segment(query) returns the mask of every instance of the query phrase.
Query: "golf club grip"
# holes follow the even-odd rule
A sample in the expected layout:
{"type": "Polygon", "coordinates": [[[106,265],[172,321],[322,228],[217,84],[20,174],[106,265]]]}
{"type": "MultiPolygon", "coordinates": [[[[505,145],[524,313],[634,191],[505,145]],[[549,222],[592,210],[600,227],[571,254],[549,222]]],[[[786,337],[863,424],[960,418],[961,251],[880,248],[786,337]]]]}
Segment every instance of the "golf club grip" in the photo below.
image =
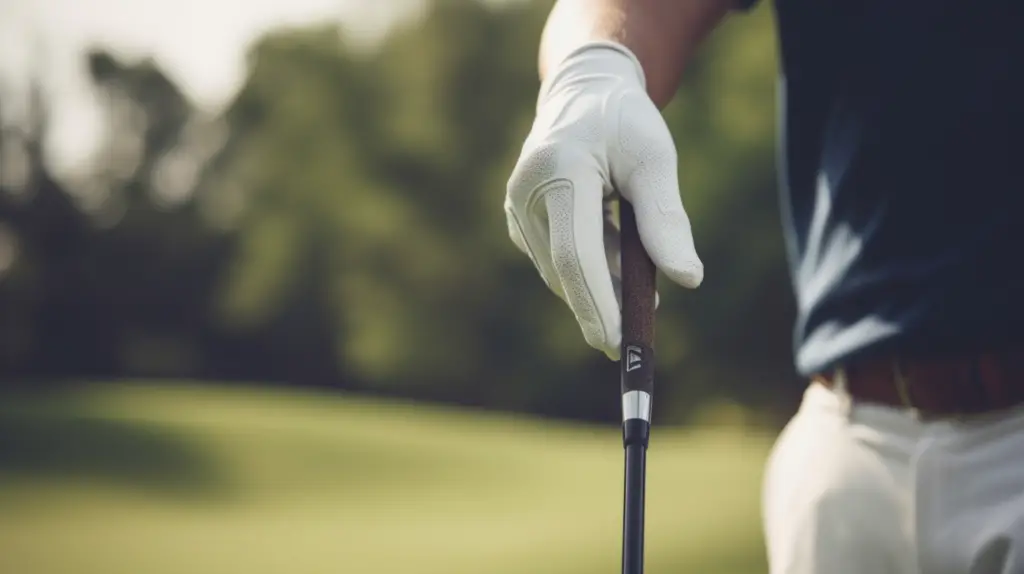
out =
{"type": "Polygon", "coordinates": [[[641,391],[653,397],[655,302],[656,269],[642,243],[637,226],[633,208],[626,200],[619,200],[621,243],[622,301],[622,332],[621,367],[622,395],[632,391],[641,391]]]}
{"type": "Polygon", "coordinates": [[[633,208],[628,202],[620,199],[619,206],[621,241],[622,301],[622,343],[620,364],[623,417],[622,431],[625,454],[622,564],[622,574],[644,574],[644,531],[646,464],[646,452],[649,442],[654,370],[653,359],[656,270],[641,241],[633,208]]]}

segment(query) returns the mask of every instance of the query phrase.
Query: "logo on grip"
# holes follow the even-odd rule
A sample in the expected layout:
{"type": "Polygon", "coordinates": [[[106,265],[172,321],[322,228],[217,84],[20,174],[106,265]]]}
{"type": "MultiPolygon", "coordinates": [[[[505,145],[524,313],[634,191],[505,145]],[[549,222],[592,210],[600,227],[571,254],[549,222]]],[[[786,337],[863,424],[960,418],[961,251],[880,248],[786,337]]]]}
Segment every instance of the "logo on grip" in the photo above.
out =
{"type": "Polygon", "coordinates": [[[643,353],[641,347],[631,345],[626,347],[626,372],[631,372],[642,367],[643,359],[643,353]]]}

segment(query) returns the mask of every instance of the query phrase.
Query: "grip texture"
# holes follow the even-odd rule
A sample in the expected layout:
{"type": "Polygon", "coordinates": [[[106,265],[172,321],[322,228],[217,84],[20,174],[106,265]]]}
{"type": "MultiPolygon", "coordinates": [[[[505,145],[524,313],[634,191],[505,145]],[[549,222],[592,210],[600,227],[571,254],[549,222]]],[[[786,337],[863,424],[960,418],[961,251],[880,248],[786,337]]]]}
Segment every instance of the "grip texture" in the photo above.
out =
{"type": "Polygon", "coordinates": [[[653,396],[656,268],[645,249],[640,238],[633,208],[626,200],[620,199],[619,206],[621,241],[622,297],[622,331],[621,368],[622,394],[635,390],[643,391],[653,396]]]}

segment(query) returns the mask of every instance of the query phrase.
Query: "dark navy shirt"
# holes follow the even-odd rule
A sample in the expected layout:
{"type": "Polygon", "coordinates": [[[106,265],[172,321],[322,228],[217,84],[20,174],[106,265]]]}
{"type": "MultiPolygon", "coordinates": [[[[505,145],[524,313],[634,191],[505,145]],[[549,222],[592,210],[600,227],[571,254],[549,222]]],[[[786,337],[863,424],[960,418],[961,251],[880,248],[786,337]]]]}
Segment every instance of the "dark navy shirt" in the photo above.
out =
{"type": "Polygon", "coordinates": [[[849,360],[876,355],[925,355],[990,350],[1019,341],[1024,333],[1024,33],[1024,0],[775,0],[775,10],[781,58],[780,95],[782,102],[780,161],[783,220],[798,309],[794,337],[797,369],[806,376],[849,360]]]}

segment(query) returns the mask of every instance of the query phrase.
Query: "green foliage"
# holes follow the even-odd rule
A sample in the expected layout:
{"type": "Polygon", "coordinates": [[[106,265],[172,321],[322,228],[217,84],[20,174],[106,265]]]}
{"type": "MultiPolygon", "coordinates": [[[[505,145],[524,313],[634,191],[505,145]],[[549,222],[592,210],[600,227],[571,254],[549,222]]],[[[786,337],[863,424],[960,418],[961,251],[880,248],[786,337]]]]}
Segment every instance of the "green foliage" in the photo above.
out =
{"type": "MultiPolygon", "coordinates": [[[[272,35],[252,50],[252,75],[229,113],[239,140],[222,161],[221,181],[246,180],[249,206],[240,231],[248,248],[235,264],[241,268],[226,300],[247,303],[264,314],[287,305],[286,283],[315,242],[322,241],[332,287],[325,302],[338,324],[338,347],[345,369],[373,388],[431,386],[479,402],[499,395],[507,405],[522,408],[546,402],[563,402],[587,387],[566,381],[593,378],[613,380],[613,368],[587,350],[568,313],[543,287],[526,260],[508,243],[500,205],[505,181],[530,123],[536,90],[536,43],[549,3],[522,3],[492,8],[470,0],[436,2],[421,21],[394,33],[376,50],[360,55],[346,49],[342,34],[327,30],[272,35]]],[[[708,267],[708,283],[697,295],[666,289],[661,365],[670,373],[700,373],[706,380],[757,376],[761,385],[776,387],[786,376],[789,353],[784,345],[770,344],[771,353],[747,348],[736,358],[736,340],[785,340],[788,316],[784,300],[786,287],[773,184],[774,70],[770,15],[763,10],[725,26],[702,53],[677,101],[666,112],[679,143],[684,191],[708,267]]],[[[687,401],[714,391],[690,386],[674,394],[687,401]]]]}
{"type": "MultiPolygon", "coordinates": [[[[119,298],[100,307],[112,319],[103,340],[108,360],[94,374],[146,373],[250,378],[331,385],[541,413],[607,419],[617,417],[617,368],[585,345],[571,314],[545,287],[507,237],[502,204],[505,184],[530,125],[537,91],[536,50],[550,1],[483,3],[473,0],[435,0],[419,20],[396,30],[371,50],[354,49],[341,29],[327,26],[274,31],[251,48],[247,81],[221,118],[201,118],[151,62],[125,63],[99,52],[90,58],[90,69],[117,119],[109,144],[124,155],[91,183],[111,198],[77,227],[96,289],[66,295],[79,308],[95,308],[105,293],[119,298]],[[225,131],[225,143],[203,166],[197,183],[175,203],[161,202],[156,173],[170,153],[207,158],[189,133],[211,133],[225,131]]],[[[680,178],[708,278],[698,292],[663,285],[658,337],[661,417],[682,421],[706,400],[721,399],[762,406],[788,407],[800,389],[793,382],[789,336],[792,307],[777,213],[773,167],[775,54],[770,10],[737,17],[717,32],[690,68],[679,95],[665,112],[680,150],[680,178]]],[[[28,373],[47,361],[62,365],[61,350],[35,338],[36,355],[19,363],[28,373]]],[[[60,259],[53,249],[22,257],[19,272],[60,259]]],[[[25,299],[27,292],[0,276],[0,303],[25,299]]],[[[41,298],[39,312],[57,309],[52,298],[41,298]]],[[[30,317],[31,328],[3,332],[52,328],[30,317]]],[[[55,285],[55,275],[37,280],[55,285]]]]}

